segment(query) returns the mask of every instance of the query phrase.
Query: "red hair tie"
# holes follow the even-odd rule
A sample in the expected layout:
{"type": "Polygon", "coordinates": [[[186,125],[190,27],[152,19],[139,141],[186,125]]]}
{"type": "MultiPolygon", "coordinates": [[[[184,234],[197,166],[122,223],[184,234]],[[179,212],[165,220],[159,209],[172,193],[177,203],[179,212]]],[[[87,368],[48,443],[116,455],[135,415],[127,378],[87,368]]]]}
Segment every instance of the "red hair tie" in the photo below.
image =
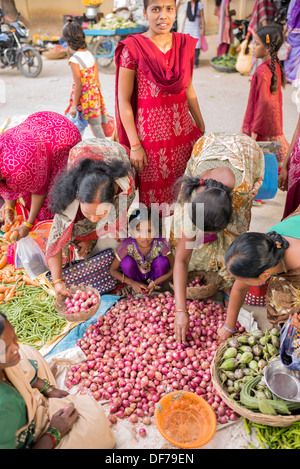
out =
{"type": "Polygon", "coordinates": [[[200,186],[204,186],[205,185],[205,181],[207,180],[204,179],[200,179],[200,186]]]}

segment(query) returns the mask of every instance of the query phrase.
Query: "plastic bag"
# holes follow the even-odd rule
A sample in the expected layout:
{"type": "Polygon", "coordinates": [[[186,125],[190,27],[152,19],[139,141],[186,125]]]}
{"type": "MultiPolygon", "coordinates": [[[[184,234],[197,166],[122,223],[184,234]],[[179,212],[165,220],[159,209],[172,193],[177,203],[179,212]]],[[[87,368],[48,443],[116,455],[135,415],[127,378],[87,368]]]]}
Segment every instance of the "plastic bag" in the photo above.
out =
{"type": "Polygon", "coordinates": [[[252,49],[253,47],[251,42],[248,46],[248,40],[246,39],[241,43],[240,47],[240,51],[238,54],[235,67],[237,71],[243,75],[247,76],[249,75],[251,70],[252,54],[252,49]],[[246,50],[247,44],[249,49],[248,54],[246,54],[246,50]]]}
{"type": "Polygon", "coordinates": [[[16,255],[16,268],[24,268],[29,276],[33,279],[45,272],[49,270],[46,264],[46,260],[45,256],[43,252],[37,243],[28,235],[27,237],[23,238],[17,242],[16,255]]]}
{"type": "Polygon", "coordinates": [[[88,124],[88,120],[85,119],[82,114],[78,111],[77,112],[75,117],[73,117],[68,113],[66,116],[77,128],[80,132],[81,133],[84,131],[88,124]]]}
{"type": "Polygon", "coordinates": [[[292,318],[289,318],[283,326],[280,335],[280,359],[284,366],[294,373],[299,377],[300,367],[300,330],[292,325],[292,318]]]}

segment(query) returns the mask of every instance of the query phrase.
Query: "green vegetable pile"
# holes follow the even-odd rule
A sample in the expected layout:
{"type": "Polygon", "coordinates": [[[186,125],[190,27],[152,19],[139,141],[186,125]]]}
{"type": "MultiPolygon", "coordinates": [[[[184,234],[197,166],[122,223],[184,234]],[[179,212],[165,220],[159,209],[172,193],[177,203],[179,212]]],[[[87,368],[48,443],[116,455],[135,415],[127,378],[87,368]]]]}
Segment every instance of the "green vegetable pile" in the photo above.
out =
{"type": "Polygon", "coordinates": [[[212,60],[213,64],[222,67],[231,67],[229,68],[235,67],[237,58],[238,57],[234,56],[225,54],[217,57],[216,57],[212,60]]]}
{"type": "Polygon", "coordinates": [[[246,418],[243,418],[245,428],[248,434],[251,435],[253,430],[254,430],[256,438],[259,444],[259,448],[253,444],[254,443],[249,442],[247,449],[300,449],[300,422],[295,422],[289,426],[285,427],[276,427],[249,422],[246,418]]]}
{"type": "Polygon", "coordinates": [[[121,17],[119,17],[113,14],[109,14],[104,18],[100,19],[100,21],[92,26],[92,29],[101,30],[106,29],[111,30],[127,28],[133,28],[137,26],[138,25],[134,22],[129,20],[121,17]]]}
{"type": "Polygon", "coordinates": [[[23,285],[19,285],[16,291],[22,291],[22,296],[14,298],[11,301],[1,305],[1,311],[5,314],[12,325],[18,337],[18,341],[35,347],[36,349],[40,349],[54,337],[60,334],[67,322],[55,311],[53,297],[45,292],[42,288],[23,285]]]}
{"type": "Polygon", "coordinates": [[[264,381],[263,375],[263,371],[268,362],[279,357],[280,333],[278,329],[274,328],[269,331],[263,332],[258,329],[248,334],[243,334],[235,338],[231,338],[227,341],[225,350],[221,358],[219,365],[219,376],[222,384],[229,397],[235,401],[240,405],[254,412],[258,412],[269,415],[287,415],[299,412],[300,407],[300,403],[284,401],[273,394],[268,388],[264,381]]]}

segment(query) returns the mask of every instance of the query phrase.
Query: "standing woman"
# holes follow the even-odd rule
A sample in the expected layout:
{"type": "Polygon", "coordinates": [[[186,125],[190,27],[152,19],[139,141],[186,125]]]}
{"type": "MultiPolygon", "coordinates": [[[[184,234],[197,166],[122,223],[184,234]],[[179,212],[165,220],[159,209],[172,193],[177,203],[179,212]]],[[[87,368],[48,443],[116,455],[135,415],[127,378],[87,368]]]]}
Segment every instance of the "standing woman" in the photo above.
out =
{"type": "Polygon", "coordinates": [[[4,132],[0,137],[0,194],[4,201],[5,222],[12,221],[17,200],[22,198],[29,213],[28,219],[22,225],[15,230],[19,232],[19,239],[26,237],[36,221],[41,221],[54,218],[54,214],[48,206],[49,199],[48,195],[59,173],[66,168],[71,148],[81,141],[80,132],[70,120],[59,114],[52,112],[39,112],[29,116],[24,122],[4,132]]]}
{"type": "Polygon", "coordinates": [[[217,2],[216,3],[216,11],[219,18],[218,46],[217,56],[220,56],[228,53],[229,48],[231,43],[233,43],[232,23],[229,6],[230,6],[230,0],[222,0],[217,2]]]}
{"type": "Polygon", "coordinates": [[[119,142],[130,147],[130,161],[138,172],[137,179],[141,203],[149,207],[151,203],[170,204],[175,201],[175,183],[183,174],[193,146],[205,129],[197,98],[192,83],[192,79],[195,48],[197,41],[188,35],[170,31],[175,20],[176,10],[175,0],[144,0],[144,14],[149,23],[149,30],[144,33],[130,36],[118,44],[116,51],[116,115],[119,142]]]}
{"type": "Polygon", "coordinates": [[[187,9],[186,18],[184,26],[184,33],[189,34],[197,40],[195,51],[195,59],[194,64],[196,68],[198,65],[199,60],[201,45],[201,36],[205,34],[205,24],[203,6],[202,2],[198,0],[190,0],[187,5],[187,9]]]}
{"type": "Polygon", "coordinates": [[[291,83],[297,78],[297,71],[299,76],[300,64],[300,2],[297,0],[291,0],[289,6],[287,14],[287,21],[286,25],[287,29],[287,42],[291,48],[289,52],[288,58],[284,62],[284,67],[286,75],[287,81],[291,83]]]}
{"type": "Polygon", "coordinates": [[[283,191],[287,191],[283,218],[287,217],[299,207],[300,203],[300,86],[295,96],[297,107],[299,113],[298,120],[293,136],[292,140],[285,159],[284,159],[278,179],[278,188],[283,191]]]}

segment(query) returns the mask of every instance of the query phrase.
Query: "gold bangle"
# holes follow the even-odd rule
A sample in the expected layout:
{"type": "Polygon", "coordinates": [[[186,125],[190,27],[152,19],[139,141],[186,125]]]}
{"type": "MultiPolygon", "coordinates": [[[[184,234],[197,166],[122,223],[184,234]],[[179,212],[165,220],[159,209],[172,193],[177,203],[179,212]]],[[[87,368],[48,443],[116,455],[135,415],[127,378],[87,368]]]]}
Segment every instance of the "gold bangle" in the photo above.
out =
{"type": "Polygon", "coordinates": [[[55,285],[59,283],[66,283],[65,279],[61,278],[56,280],[53,282],[53,285],[55,285]]]}
{"type": "Polygon", "coordinates": [[[124,283],[125,278],[125,274],[123,272],[122,283],[124,283]]]}
{"type": "Polygon", "coordinates": [[[24,220],[22,224],[29,228],[33,228],[34,225],[29,223],[30,222],[25,221],[24,220]]]}
{"type": "Polygon", "coordinates": [[[15,208],[11,206],[8,205],[4,207],[4,211],[9,210],[10,210],[14,212],[15,210],[15,208]]]}

